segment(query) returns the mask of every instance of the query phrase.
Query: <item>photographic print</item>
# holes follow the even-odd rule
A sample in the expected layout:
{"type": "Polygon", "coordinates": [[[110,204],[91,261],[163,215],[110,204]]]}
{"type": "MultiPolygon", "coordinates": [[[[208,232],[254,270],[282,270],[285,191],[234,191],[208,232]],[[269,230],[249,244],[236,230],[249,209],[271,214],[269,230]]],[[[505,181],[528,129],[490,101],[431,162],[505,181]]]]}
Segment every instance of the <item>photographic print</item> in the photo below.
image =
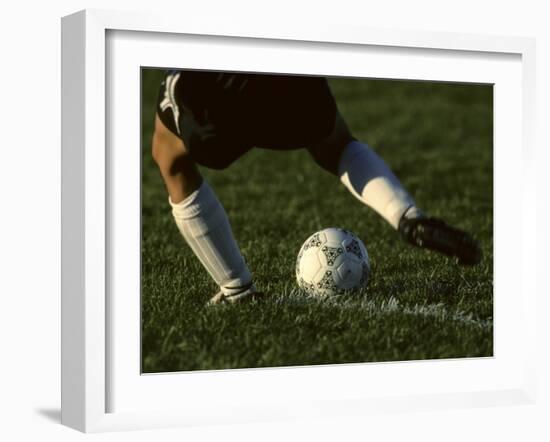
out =
{"type": "Polygon", "coordinates": [[[477,84],[212,71],[141,68],[141,141],[142,147],[141,212],[141,347],[143,373],[482,357],[493,356],[493,85],[477,84]]]}

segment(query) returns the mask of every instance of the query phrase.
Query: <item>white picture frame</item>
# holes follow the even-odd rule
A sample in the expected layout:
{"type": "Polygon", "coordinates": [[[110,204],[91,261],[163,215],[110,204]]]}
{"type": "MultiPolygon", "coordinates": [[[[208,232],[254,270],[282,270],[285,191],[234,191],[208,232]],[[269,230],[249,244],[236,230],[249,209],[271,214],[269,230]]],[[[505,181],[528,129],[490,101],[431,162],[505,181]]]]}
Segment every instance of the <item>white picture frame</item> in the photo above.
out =
{"type": "MultiPolygon", "coordinates": [[[[528,252],[532,264],[536,244],[534,232],[534,177],[528,173],[533,168],[534,148],[535,41],[528,38],[352,28],[342,26],[247,23],[220,22],[198,18],[182,25],[175,17],[88,9],[63,18],[62,24],[62,423],[83,432],[92,432],[205,424],[212,422],[242,422],[316,416],[361,414],[365,413],[532,403],[536,398],[535,333],[536,304],[535,267],[526,265],[528,252]],[[526,178],[521,189],[515,189],[524,209],[507,220],[520,227],[521,237],[515,245],[521,272],[509,275],[511,260],[502,256],[501,273],[495,272],[495,278],[510,278],[522,294],[516,302],[515,320],[523,346],[515,361],[497,367],[504,373],[498,382],[484,388],[482,383],[469,382],[478,372],[491,377],[499,356],[477,365],[464,361],[431,362],[428,367],[422,363],[358,364],[315,368],[326,377],[360,376],[363,370],[382,372],[415,371],[420,377],[446,370],[447,374],[468,372],[459,390],[450,388],[453,381],[443,381],[431,390],[404,391],[398,382],[393,390],[383,388],[374,394],[362,390],[351,397],[344,389],[309,396],[313,391],[308,384],[312,372],[303,368],[289,369],[226,371],[178,375],[192,377],[209,400],[208,385],[236,384],[243,394],[230,403],[231,407],[209,407],[199,390],[190,390],[179,409],[159,404],[166,390],[175,387],[169,376],[157,376],[158,385],[148,381],[143,388],[153,394],[160,392],[149,409],[113,409],[110,397],[115,387],[116,360],[125,356],[111,344],[116,315],[112,312],[110,260],[109,246],[117,229],[110,229],[114,199],[109,184],[113,174],[106,123],[112,116],[108,107],[109,82],[108,65],[121,53],[109,49],[108,34],[129,35],[137,32],[142,40],[162,38],[215,37],[220,41],[246,41],[253,45],[267,43],[287,47],[327,45],[337,51],[369,47],[383,54],[396,48],[404,53],[420,50],[434,59],[468,54],[479,60],[509,56],[519,70],[514,73],[518,90],[511,91],[520,106],[507,116],[514,122],[512,164],[519,154],[526,178]],[[295,396],[279,397],[272,401],[262,401],[259,396],[262,386],[277,375],[280,382],[300,383],[304,389],[295,396]]],[[[131,366],[129,377],[139,382],[145,378],[131,366]]],[[[219,402],[223,405],[236,391],[227,390],[219,402]]],[[[508,337],[505,311],[501,337],[508,337]]],[[[495,258],[503,254],[496,239],[495,258]]],[[[498,188],[494,206],[505,210],[499,203],[498,188]]],[[[121,396],[137,385],[129,383],[121,396]]],[[[506,152],[495,165],[506,162],[506,152]]],[[[421,65],[417,79],[424,78],[421,65]]],[[[498,152],[500,139],[497,135],[495,148],[498,152]]],[[[506,283],[495,287],[506,291],[506,283]]],[[[497,116],[499,103],[495,103],[497,116]]]]}

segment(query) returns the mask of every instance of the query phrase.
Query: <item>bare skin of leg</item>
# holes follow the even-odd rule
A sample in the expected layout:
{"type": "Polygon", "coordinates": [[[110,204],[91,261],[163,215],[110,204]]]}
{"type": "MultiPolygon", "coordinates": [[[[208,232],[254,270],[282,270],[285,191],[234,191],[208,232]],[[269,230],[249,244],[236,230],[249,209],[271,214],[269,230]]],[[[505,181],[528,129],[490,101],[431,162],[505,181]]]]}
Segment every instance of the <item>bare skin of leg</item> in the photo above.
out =
{"type": "Polygon", "coordinates": [[[152,143],[152,155],[159,168],[166,187],[172,202],[176,204],[182,201],[199,188],[202,182],[202,177],[195,163],[191,157],[187,148],[184,144],[182,140],[175,135],[165,126],[157,115],[155,121],[155,128],[152,143]]]}
{"type": "Polygon", "coordinates": [[[308,150],[317,164],[322,168],[334,175],[338,176],[338,164],[343,151],[348,144],[354,139],[344,119],[339,112],[337,112],[334,127],[332,131],[326,139],[316,145],[309,146],[308,150]]]}

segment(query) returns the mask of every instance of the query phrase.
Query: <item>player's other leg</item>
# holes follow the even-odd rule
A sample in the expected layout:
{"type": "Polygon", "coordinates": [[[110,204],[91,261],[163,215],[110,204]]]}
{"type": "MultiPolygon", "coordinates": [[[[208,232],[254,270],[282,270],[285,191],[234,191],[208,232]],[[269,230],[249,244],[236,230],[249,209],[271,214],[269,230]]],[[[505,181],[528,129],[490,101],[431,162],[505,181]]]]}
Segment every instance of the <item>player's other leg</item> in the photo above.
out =
{"type": "Polygon", "coordinates": [[[481,257],[481,252],[477,241],[469,234],[459,229],[450,226],[441,220],[427,216],[418,209],[413,199],[387,165],[367,144],[357,141],[351,134],[342,116],[337,113],[333,131],[323,142],[310,147],[309,151],[317,163],[332,174],[337,175],[349,191],[359,200],[373,209],[395,228],[407,242],[415,246],[432,250],[457,258],[460,264],[471,265],[478,263],[481,257]]]}
{"type": "Polygon", "coordinates": [[[174,219],[181,234],[212,278],[220,287],[219,293],[212,299],[212,303],[233,302],[251,298],[256,292],[250,272],[234,238],[226,212],[211,188],[201,175],[182,140],[167,128],[157,114],[152,144],[152,155],[159,169],[167,189],[174,219]]]}

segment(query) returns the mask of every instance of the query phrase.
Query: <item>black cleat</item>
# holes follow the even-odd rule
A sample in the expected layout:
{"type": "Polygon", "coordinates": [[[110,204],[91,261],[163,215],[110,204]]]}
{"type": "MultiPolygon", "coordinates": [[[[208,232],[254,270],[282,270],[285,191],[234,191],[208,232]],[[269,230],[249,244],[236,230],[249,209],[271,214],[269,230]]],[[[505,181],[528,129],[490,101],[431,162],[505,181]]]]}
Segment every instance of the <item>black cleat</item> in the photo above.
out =
{"type": "Polygon", "coordinates": [[[478,263],[481,259],[481,251],[478,242],[468,233],[456,228],[450,226],[441,220],[435,218],[423,217],[409,219],[402,217],[398,229],[405,241],[415,246],[436,251],[451,257],[456,257],[460,265],[473,265],[478,263]]]}

